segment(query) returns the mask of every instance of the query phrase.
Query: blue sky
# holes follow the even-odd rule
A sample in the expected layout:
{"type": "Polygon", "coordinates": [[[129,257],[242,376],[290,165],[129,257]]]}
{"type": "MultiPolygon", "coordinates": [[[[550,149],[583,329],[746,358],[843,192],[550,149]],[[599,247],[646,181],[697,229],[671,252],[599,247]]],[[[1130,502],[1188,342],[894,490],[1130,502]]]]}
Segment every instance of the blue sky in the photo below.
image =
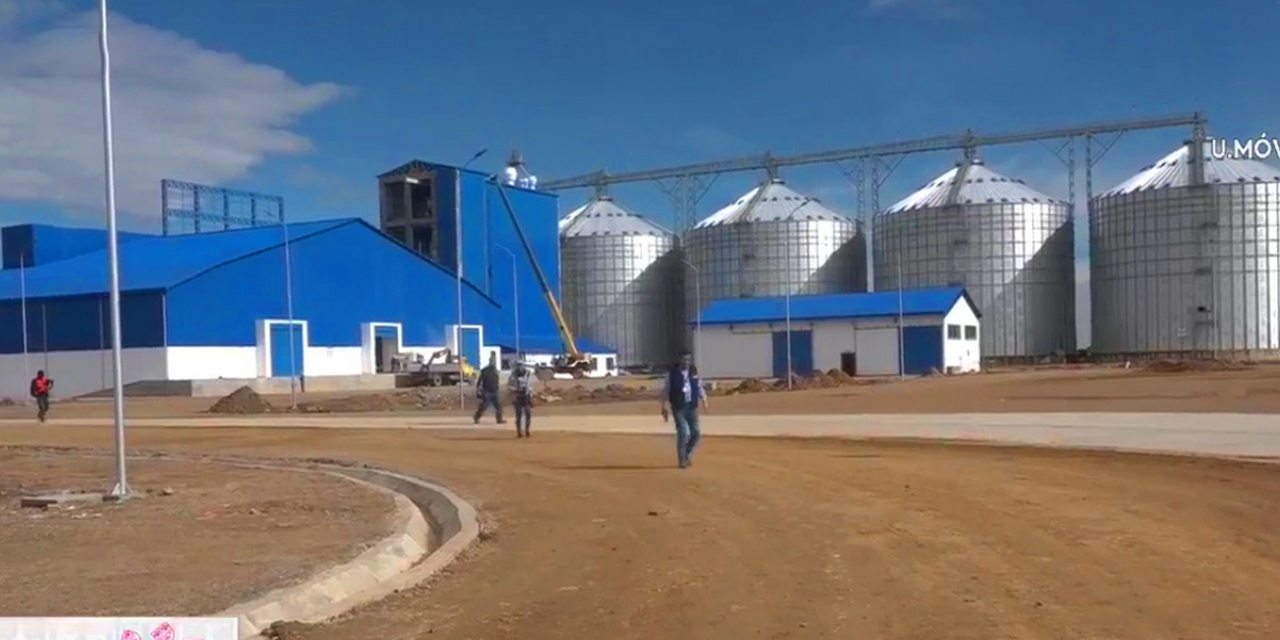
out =
{"type": "MultiPolygon", "coordinates": [[[[797,153],[961,131],[1004,131],[1195,110],[1208,111],[1212,133],[1228,138],[1280,133],[1280,86],[1273,78],[1280,7],[1275,0],[1241,0],[1213,5],[1183,1],[844,0],[601,3],[582,0],[465,3],[367,2],[113,0],[112,34],[121,201],[129,228],[158,228],[158,179],[162,176],[283,194],[293,219],[376,214],[375,175],[412,157],[457,164],[484,146],[492,151],[479,165],[497,171],[511,147],[520,147],[534,172],[545,180],[604,168],[620,171],[760,152],[797,153]]],[[[0,0],[0,142],[0,174],[0,223],[38,220],[99,225],[100,173],[92,0],[0,0]]],[[[1064,168],[1044,147],[1033,144],[983,152],[992,168],[1027,180],[1052,195],[1066,195],[1064,168]]],[[[1172,149],[1186,131],[1127,135],[1096,169],[1095,188],[1102,190],[1172,149]]],[[[847,180],[831,165],[785,171],[792,185],[850,211],[855,200],[847,180]]],[[[886,205],[950,166],[955,156],[938,154],[909,158],[887,184],[881,202],[886,205]]],[[[641,184],[614,190],[631,207],[669,223],[671,207],[659,188],[641,184]]],[[[723,176],[701,205],[708,213],[746,190],[758,175],[723,176]]],[[[589,194],[571,191],[561,203],[566,212],[589,194]]]]}

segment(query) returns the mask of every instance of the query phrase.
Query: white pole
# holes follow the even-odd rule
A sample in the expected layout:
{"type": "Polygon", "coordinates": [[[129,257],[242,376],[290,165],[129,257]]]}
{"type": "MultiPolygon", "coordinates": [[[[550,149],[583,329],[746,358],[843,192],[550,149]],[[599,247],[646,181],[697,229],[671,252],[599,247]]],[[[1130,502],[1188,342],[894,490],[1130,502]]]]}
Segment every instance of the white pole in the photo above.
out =
{"type": "Polygon", "coordinates": [[[901,251],[898,251],[896,256],[897,260],[898,309],[898,335],[899,341],[898,350],[899,352],[900,378],[905,378],[904,333],[903,286],[901,262],[901,251]]]}
{"type": "MultiPolygon", "coordinates": [[[[471,163],[486,153],[487,149],[482,149],[476,153],[456,171],[455,178],[454,198],[455,228],[455,258],[457,324],[455,328],[455,341],[456,355],[459,365],[459,397],[460,409],[465,409],[465,386],[462,382],[461,375],[461,360],[463,351],[462,338],[463,311],[462,300],[463,259],[462,212],[461,204],[462,200],[462,182],[465,171],[471,163]]],[[[471,363],[474,368],[480,363],[471,363]]]]}
{"type": "Polygon", "coordinates": [[[786,268],[785,272],[786,278],[785,301],[786,329],[787,384],[788,391],[793,388],[793,376],[791,318],[790,304],[791,298],[791,252],[790,247],[791,243],[791,239],[788,228],[788,235],[785,242],[786,251],[785,255],[786,263],[786,268]]]}
{"type": "Polygon", "coordinates": [[[292,290],[290,237],[284,215],[283,205],[282,204],[280,214],[284,237],[284,254],[285,266],[287,318],[289,325],[290,380],[291,408],[297,408],[297,383],[298,377],[297,356],[295,348],[294,332],[298,330],[294,320],[292,290]]]}
{"type": "Polygon", "coordinates": [[[518,279],[517,264],[515,254],[509,249],[502,245],[494,245],[494,247],[506,253],[510,257],[511,264],[513,295],[514,320],[515,324],[515,338],[516,360],[522,359],[520,328],[519,301],[518,296],[518,279]]]}
{"type": "Polygon", "coordinates": [[[792,235],[789,223],[792,221],[792,217],[799,209],[808,204],[807,198],[790,211],[784,220],[787,224],[785,244],[785,256],[786,264],[785,273],[786,283],[784,292],[785,298],[786,329],[787,385],[788,390],[792,390],[794,373],[792,355],[791,301],[791,289],[792,285],[791,272],[792,268],[791,261],[791,245],[792,235]]]}
{"type": "Polygon", "coordinates": [[[700,272],[697,267],[687,260],[681,260],[694,273],[695,295],[695,320],[694,363],[700,374],[702,374],[702,369],[700,365],[701,359],[701,305],[700,282],[700,272]]]}
{"type": "Polygon", "coordinates": [[[102,74],[102,109],[104,140],[105,190],[108,232],[108,250],[110,278],[110,305],[114,386],[114,415],[117,481],[112,493],[119,498],[127,498],[130,493],[127,477],[125,450],[125,432],[120,311],[119,265],[114,175],[113,138],[111,107],[110,63],[108,40],[108,15],[107,0],[100,0],[100,46],[102,74]]]}
{"type": "Polygon", "coordinates": [[[24,363],[24,376],[28,379],[30,378],[29,363],[29,346],[25,278],[25,253],[20,254],[20,275],[22,326],[22,336],[24,363]]]}

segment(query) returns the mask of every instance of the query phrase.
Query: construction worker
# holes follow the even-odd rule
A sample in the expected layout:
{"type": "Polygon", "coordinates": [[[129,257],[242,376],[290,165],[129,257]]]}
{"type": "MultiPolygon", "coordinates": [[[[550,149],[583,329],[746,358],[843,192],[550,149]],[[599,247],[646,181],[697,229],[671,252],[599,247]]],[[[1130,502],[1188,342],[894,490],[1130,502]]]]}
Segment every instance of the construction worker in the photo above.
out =
{"type": "Polygon", "coordinates": [[[477,409],[473,417],[473,422],[477,424],[488,406],[492,406],[494,410],[497,424],[504,424],[499,396],[501,388],[497,364],[495,356],[491,354],[488,365],[481,370],[476,383],[476,390],[479,401],[477,409]]]}
{"type": "Polygon", "coordinates": [[[44,423],[49,409],[49,397],[53,387],[53,380],[45,375],[44,370],[39,370],[36,375],[31,381],[30,386],[30,395],[36,400],[38,411],[38,422],[44,423]]]}
{"type": "Polygon", "coordinates": [[[679,467],[683,469],[691,466],[691,456],[700,440],[700,432],[698,410],[707,406],[707,396],[697,371],[691,362],[691,354],[686,351],[681,354],[677,364],[667,373],[660,398],[660,411],[664,422],[670,417],[674,418],[677,435],[677,450],[679,467]]]}
{"type": "Polygon", "coordinates": [[[532,406],[534,377],[531,370],[525,366],[522,360],[516,359],[508,383],[512,396],[512,403],[514,407],[518,437],[530,437],[531,410],[532,406]]]}

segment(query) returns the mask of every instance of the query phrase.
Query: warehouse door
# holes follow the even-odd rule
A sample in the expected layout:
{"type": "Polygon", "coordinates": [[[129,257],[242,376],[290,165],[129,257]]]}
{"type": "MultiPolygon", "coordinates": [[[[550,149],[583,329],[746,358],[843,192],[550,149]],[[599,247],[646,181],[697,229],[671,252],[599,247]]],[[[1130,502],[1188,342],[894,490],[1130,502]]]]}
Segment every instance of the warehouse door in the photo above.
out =
{"type": "Polygon", "coordinates": [[[374,338],[375,356],[375,373],[390,373],[392,360],[398,353],[398,327],[392,326],[376,326],[374,338]]]}
{"type": "Polygon", "coordinates": [[[304,369],[303,365],[304,349],[302,327],[296,324],[282,323],[270,323],[270,351],[271,377],[287,377],[301,374],[304,369]]]}
{"type": "MultiPolygon", "coordinates": [[[[798,376],[807,376],[813,372],[813,344],[812,331],[791,331],[791,364],[792,372],[798,376]]],[[[772,333],[772,349],[773,377],[785,380],[787,372],[787,332],[781,331],[772,333]]]]}
{"type": "Polygon", "coordinates": [[[481,361],[481,347],[480,332],[479,328],[469,328],[465,327],[460,329],[461,345],[461,355],[466,358],[467,362],[472,366],[479,369],[487,365],[487,363],[481,361]]]}
{"type": "Polygon", "coordinates": [[[840,370],[847,375],[852,376],[858,375],[857,362],[857,356],[856,352],[842,352],[840,355],[840,370]]]}
{"type": "Polygon", "coordinates": [[[924,375],[932,369],[943,371],[943,328],[939,326],[915,326],[903,328],[903,366],[908,375],[924,375]]]}

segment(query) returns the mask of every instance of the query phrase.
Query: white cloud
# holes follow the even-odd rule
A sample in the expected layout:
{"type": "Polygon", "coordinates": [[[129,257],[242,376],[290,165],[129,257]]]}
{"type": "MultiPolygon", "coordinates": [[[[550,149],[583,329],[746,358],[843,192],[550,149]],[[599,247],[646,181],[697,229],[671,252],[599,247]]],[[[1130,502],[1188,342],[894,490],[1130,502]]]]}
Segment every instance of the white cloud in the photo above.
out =
{"type": "MultiPolygon", "coordinates": [[[[117,199],[121,212],[155,218],[159,207],[159,182],[163,177],[216,185],[244,176],[269,156],[303,154],[311,149],[311,141],[293,130],[298,118],[338,98],[344,89],[331,83],[302,84],[277,68],[248,62],[237,55],[204,49],[195,41],[112,14],[110,23],[117,199]]],[[[41,31],[9,33],[0,38],[0,200],[45,202],[65,207],[75,214],[100,216],[103,198],[103,175],[100,70],[96,11],[72,16],[41,31]]],[[[42,0],[0,0],[0,28],[44,15],[57,6],[42,0]]]]}
{"type": "Polygon", "coordinates": [[[60,0],[0,0],[0,29],[3,29],[58,13],[64,8],[60,0]]]}

